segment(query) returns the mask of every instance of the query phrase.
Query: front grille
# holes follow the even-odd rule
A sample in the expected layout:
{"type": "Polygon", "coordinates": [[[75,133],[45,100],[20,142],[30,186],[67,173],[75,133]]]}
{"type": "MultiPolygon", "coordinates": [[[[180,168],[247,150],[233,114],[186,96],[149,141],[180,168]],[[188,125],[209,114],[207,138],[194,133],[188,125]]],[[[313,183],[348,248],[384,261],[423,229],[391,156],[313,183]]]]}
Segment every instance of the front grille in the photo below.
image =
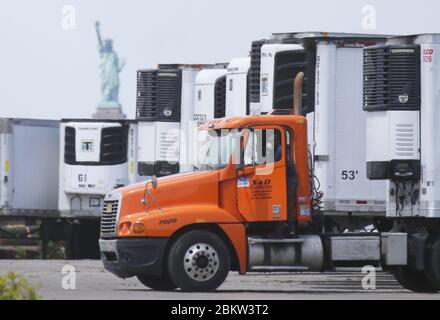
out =
{"type": "Polygon", "coordinates": [[[392,46],[388,45],[368,48],[364,49],[363,64],[363,108],[368,111],[377,110],[418,110],[420,107],[420,50],[418,45],[412,45],[392,46]]]}
{"type": "Polygon", "coordinates": [[[76,139],[76,135],[75,128],[70,126],[66,126],[65,128],[64,151],[64,160],[66,164],[75,164],[76,160],[76,153],[75,149],[76,139]]]}
{"type": "Polygon", "coordinates": [[[180,122],[181,106],[181,70],[167,67],[156,70],[139,70],[137,73],[137,89],[136,112],[136,119],[146,121],[153,121],[176,122],[180,122]]]}
{"type": "Polygon", "coordinates": [[[101,236],[111,236],[116,235],[117,231],[118,216],[119,200],[105,200],[104,202],[101,219],[101,236]]]}
{"type": "Polygon", "coordinates": [[[226,76],[223,76],[216,81],[214,91],[215,89],[214,104],[214,118],[221,118],[225,117],[226,97],[226,76]]]}
{"type": "Polygon", "coordinates": [[[310,48],[306,50],[295,50],[276,53],[275,58],[274,83],[273,102],[274,109],[292,109],[294,100],[294,82],[296,75],[300,72],[304,72],[304,78],[302,88],[302,111],[303,115],[314,111],[315,77],[315,58],[316,54],[314,48],[310,48]]]}
{"type": "Polygon", "coordinates": [[[260,102],[260,84],[261,62],[261,48],[266,42],[266,40],[258,40],[252,42],[250,56],[249,84],[249,94],[251,103],[256,103],[260,102]]]}

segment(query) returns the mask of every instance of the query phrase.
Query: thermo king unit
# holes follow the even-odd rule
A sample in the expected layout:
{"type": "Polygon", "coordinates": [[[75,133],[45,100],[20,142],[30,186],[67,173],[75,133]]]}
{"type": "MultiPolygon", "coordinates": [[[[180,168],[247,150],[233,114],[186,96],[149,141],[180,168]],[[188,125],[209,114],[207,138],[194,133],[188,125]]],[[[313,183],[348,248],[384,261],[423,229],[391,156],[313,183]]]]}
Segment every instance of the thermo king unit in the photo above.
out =
{"type": "Polygon", "coordinates": [[[60,176],[59,209],[63,211],[75,212],[79,215],[92,214],[100,215],[102,208],[104,197],[111,189],[137,182],[139,177],[136,172],[137,150],[137,123],[132,120],[106,120],[76,119],[62,119],[60,129],[60,176]]]}

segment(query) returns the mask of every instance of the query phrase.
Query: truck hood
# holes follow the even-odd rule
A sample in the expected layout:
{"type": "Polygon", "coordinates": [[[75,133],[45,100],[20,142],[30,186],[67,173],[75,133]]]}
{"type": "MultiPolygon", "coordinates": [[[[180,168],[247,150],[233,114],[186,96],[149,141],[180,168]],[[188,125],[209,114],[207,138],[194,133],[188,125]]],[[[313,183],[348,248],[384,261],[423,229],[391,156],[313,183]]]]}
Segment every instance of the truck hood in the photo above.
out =
{"type": "MultiPolygon", "coordinates": [[[[211,171],[193,172],[179,174],[158,178],[157,188],[153,189],[151,183],[147,184],[150,192],[148,199],[148,211],[151,212],[158,210],[158,205],[163,212],[170,211],[175,207],[199,205],[213,205],[217,206],[219,201],[218,192],[218,185],[219,173],[216,169],[211,171]]],[[[121,205],[120,218],[128,215],[146,211],[146,206],[142,202],[145,196],[145,187],[146,181],[117,189],[116,191],[122,193],[122,203],[121,205]]]]}

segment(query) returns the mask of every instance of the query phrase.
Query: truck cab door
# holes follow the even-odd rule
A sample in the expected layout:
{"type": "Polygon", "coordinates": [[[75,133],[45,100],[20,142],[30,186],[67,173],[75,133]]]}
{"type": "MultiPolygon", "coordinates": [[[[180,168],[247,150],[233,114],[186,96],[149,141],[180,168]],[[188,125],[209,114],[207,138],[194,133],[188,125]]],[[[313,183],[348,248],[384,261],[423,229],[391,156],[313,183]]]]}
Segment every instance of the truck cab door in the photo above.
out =
{"type": "Polygon", "coordinates": [[[287,209],[286,175],[285,135],[284,128],[276,126],[265,127],[259,127],[247,128],[242,130],[243,140],[241,162],[240,168],[237,175],[237,198],[238,208],[241,214],[245,217],[247,221],[268,221],[285,220],[287,209]]]}

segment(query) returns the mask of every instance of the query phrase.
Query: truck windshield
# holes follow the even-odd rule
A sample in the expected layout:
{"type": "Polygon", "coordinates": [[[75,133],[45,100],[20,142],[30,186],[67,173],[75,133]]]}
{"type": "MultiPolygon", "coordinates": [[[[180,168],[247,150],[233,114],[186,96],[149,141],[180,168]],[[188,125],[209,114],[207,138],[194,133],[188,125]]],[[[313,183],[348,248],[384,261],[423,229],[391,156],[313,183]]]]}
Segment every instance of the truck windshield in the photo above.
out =
{"type": "Polygon", "coordinates": [[[240,144],[240,132],[236,129],[227,129],[215,130],[207,130],[199,131],[198,136],[198,142],[197,166],[199,170],[203,170],[218,169],[226,167],[233,155],[238,159],[240,152],[239,146],[240,144]]]}

